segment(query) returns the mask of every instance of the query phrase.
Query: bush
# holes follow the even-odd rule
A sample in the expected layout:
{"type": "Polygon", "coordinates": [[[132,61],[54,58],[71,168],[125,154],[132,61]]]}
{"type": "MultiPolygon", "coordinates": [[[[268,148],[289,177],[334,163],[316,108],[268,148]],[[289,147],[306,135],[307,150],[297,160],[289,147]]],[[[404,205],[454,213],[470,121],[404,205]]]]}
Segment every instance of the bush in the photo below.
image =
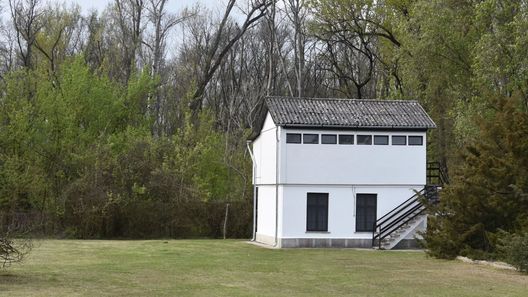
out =
{"type": "Polygon", "coordinates": [[[503,235],[499,241],[499,249],[504,260],[515,267],[522,272],[528,273],[528,232],[522,232],[524,233],[514,234],[503,233],[503,235]]]}
{"type": "Polygon", "coordinates": [[[21,262],[30,251],[32,247],[32,243],[31,240],[25,239],[15,240],[11,238],[6,234],[2,234],[0,237],[0,268],[4,268],[12,264],[12,263],[21,262]]]}
{"type": "Polygon", "coordinates": [[[19,220],[19,216],[13,214],[9,216],[0,213],[0,268],[5,268],[13,263],[21,262],[31,250],[33,246],[31,239],[27,238],[27,233],[30,229],[27,220],[19,220]]]}

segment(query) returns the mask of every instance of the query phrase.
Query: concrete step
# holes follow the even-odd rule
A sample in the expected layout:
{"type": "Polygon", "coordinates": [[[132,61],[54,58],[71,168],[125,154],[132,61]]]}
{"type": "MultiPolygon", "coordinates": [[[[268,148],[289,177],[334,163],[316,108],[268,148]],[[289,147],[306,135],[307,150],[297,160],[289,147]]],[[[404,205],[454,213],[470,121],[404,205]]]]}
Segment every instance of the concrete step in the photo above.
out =
{"type": "Polygon", "coordinates": [[[421,221],[423,220],[425,215],[421,215],[414,218],[393,232],[391,234],[381,241],[381,245],[382,249],[391,249],[395,246],[409,234],[413,230],[409,230],[416,228],[421,221]]]}

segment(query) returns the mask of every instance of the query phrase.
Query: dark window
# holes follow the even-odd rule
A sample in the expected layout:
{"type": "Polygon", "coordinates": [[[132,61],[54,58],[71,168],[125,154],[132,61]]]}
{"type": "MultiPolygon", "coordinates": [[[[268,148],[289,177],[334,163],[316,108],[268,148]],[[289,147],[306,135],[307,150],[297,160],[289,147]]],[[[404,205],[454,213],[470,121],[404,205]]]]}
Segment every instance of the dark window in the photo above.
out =
{"type": "Polygon", "coordinates": [[[328,193],[307,193],[307,231],[328,231],[328,193]]]}
{"type": "Polygon", "coordinates": [[[388,136],[380,135],[375,135],[374,138],[374,144],[377,145],[388,145],[389,143],[389,138],[388,136]]]}
{"type": "Polygon", "coordinates": [[[392,136],[392,145],[406,145],[406,136],[392,136]]]}
{"type": "Polygon", "coordinates": [[[356,194],[356,232],[372,232],[376,221],[377,203],[377,194],[356,194]]]}
{"type": "Polygon", "coordinates": [[[318,144],[319,142],[319,135],[317,134],[303,134],[303,143],[306,144],[318,144]]]}
{"type": "Polygon", "coordinates": [[[337,135],[333,134],[325,134],[321,135],[321,143],[324,144],[336,144],[337,142],[337,135]]]}
{"type": "Polygon", "coordinates": [[[301,143],[301,134],[286,133],[286,142],[289,143],[301,143]]]}
{"type": "Polygon", "coordinates": [[[419,146],[423,145],[423,137],[421,136],[409,136],[409,137],[408,141],[409,145],[419,146]]]}
{"type": "Polygon", "coordinates": [[[339,144],[354,144],[354,135],[339,135],[339,144]]]}
{"type": "Polygon", "coordinates": [[[372,143],[372,136],[370,135],[357,135],[357,144],[360,145],[371,145],[372,143]]]}

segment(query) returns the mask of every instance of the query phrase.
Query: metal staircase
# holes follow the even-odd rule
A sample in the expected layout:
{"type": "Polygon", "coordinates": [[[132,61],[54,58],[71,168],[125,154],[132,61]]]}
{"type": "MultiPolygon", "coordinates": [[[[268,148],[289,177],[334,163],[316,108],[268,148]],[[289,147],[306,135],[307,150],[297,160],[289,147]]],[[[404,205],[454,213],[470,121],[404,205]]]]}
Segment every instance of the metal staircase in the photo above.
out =
{"type": "Polygon", "coordinates": [[[427,164],[427,184],[421,191],[417,192],[407,200],[380,218],[374,223],[372,241],[372,247],[380,249],[392,249],[405,239],[415,235],[418,228],[425,229],[426,225],[427,215],[425,212],[427,203],[426,202],[434,204],[439,201],[439,192],[444,184],[449,182],[446,169],[437,162],[432,162],[427,164]]]}

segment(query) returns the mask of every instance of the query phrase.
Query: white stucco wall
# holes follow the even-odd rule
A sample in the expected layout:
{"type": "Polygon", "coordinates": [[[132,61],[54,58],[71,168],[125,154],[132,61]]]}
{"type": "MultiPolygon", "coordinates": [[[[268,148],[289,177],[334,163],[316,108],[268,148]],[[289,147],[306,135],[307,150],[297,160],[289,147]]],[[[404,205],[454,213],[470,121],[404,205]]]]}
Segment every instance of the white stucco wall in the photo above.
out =
{"type": "Polygon", "coordinates": [[[277,136],[279,136],[277,130],[278,128],[280,132],[280,128],[276,127],[269,113],[268,113],[265,120],[261,133],[253,143],[253,151],[256,162],[255,175],[255,184],[276,184],[276,160],[277,136]]]}
{"type": "Polygon", "coordinates": [[[282,129],[281,146],[281,183],[286,184],[368,185],[413,185],[426,183],[426,132],[392,132],[356,131],[302,130],[282,129]],[[304,133],[302,132],[320,134],[345,134],[388,135],[391,141],[391,135],[423,136],[423,146],[370,145],[363,145],[315,144],[297,144],[285,143],[286,133],[304,133]]]}
{"type": "Polygon", "coordinates": [[[258,203],[257,210],[258,208],[257,227],[257,234],[264,235],[270,237],[275,237],[276,207],[276,203],[275,186],[259,186],[258,191],[258,203]]]}
{"type": "Polygon", "coordinates": [[[415,185],[414,187],[404,186],[382,186],[378,187],[366,186],[291,186],[283,186],[283,194],[280,198],[283,205],[279,214],[282,222],[278,237],[286,238],[372,238],[372,232],[356,232],[355,227],[356,217],[355,213],[356,193],[377,194],[377,217],[379,218],[415,194],[412,189],[421,190],[422,185],[415,185]],[[329,193],[328,218],[328,232],[306,232],[307,196],[308,192],[329,193]]]}

